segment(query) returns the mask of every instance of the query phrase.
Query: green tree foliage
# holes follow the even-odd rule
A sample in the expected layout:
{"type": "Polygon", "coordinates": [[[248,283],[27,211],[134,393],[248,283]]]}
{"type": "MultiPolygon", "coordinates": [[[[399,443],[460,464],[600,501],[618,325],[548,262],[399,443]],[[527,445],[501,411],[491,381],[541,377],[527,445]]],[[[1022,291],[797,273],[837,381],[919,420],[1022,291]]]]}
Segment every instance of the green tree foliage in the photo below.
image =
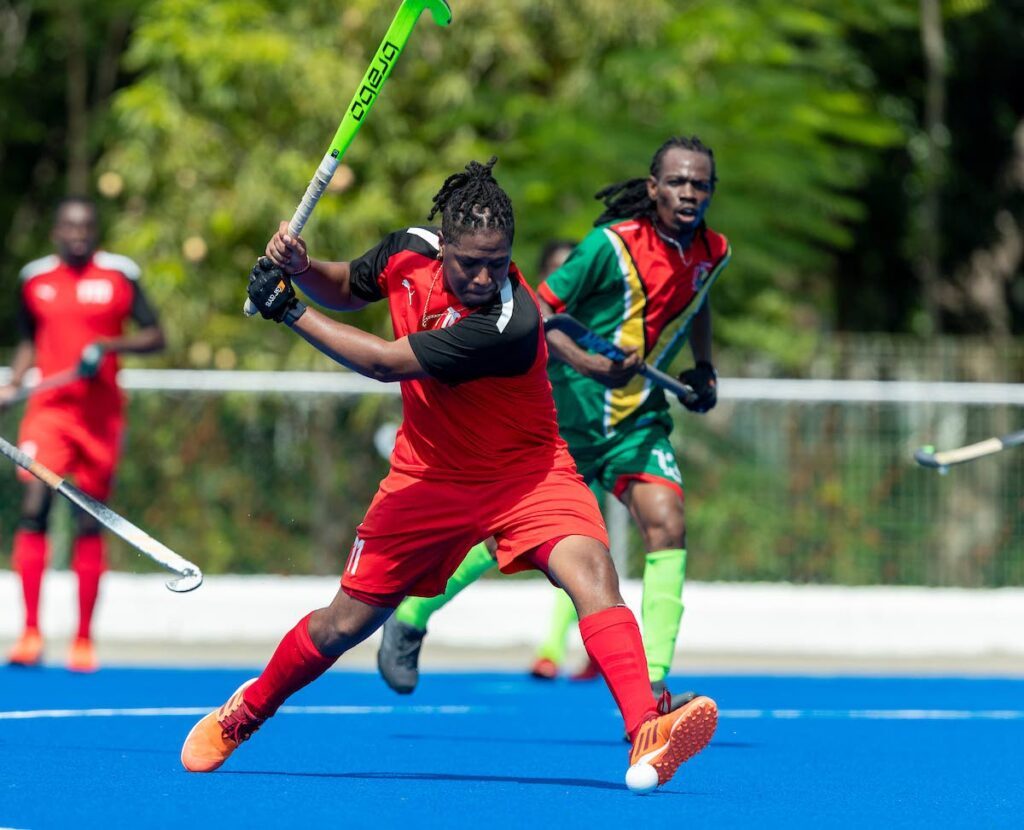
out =
{"type": "Polygon", "coordinates": [[[14,302],[18,269],[23,262],[46,252],[54,202],[68,192],[85,193],[91,189],[92,165],[106,143],[107,107],[117,85],[125,82],[120,60],[132,21],[144,0],[105,0],[101,3],[87,3],[83,0],[0,0],[0,223],[5,254],[0,271],[0,345],[12,344],[14,302]]]}
{"type": "MultiPolygon", "coordinates": [[[[652,151],[671,133],[697,133],[715,148],[722,183],[710,220],[733,240],[737,256],[716,297],[724,338],[753,349],[769,348],[795,360],[813,341],[792,336],[799,296],[826,307],[830,299],[815,276],[829,265],[828,247],[844,247],[861,208],[847,193],[862,181],[869,153],[899,140],[901,131],[874,109],[872,73],[846,44],[849,24],[822,2],[794,10],[776,2],[645,2],[643,15],[627,14],[611,0],[564,2],[513,1],[455,5],[455,23],[444,31],[423,20],[347,158],[349,188],[324,198],[305,235],[322,256],[353,257],[391,228],[422,219],[442,178],[471,159],[499,155],[499,173],[517,205],[519,258],[528,268],[546,236],[582,236],[599,210],[591,195],[609,181],[645,174],[652,151]]],[[[279,219],[290,215],[393,11],[387,3],[355,0],[339,13],[337,3],[288,4],[271,0],[161,0],[145,6],[127,57],[137,80],[116,99],[117,129],[100,168],[124,178],[115,245],[146,262],[154,292],[177,337],[178,354],[197,339],[235,349],[239,366],[304,365],[317,361],[306,345],[243,322],[237,313],[244,275],[279,219]]],[[[369,312],[366,324],[380,327],[379,312],[369,312]]]]}

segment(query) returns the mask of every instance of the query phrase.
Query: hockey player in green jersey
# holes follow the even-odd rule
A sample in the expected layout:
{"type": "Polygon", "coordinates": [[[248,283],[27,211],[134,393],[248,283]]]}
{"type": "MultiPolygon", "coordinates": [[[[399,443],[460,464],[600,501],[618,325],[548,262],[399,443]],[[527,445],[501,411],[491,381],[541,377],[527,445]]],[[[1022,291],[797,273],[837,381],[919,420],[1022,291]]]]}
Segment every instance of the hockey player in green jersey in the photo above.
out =
{"type": "MultiPolygon", "coordinates": [[[[695,137],[668,139],[652,157],[649,176],[607,186],[596,195],[606,206],[592,230],[561,265],[537,289],[544,315],[567,311],[600,336],[619,345],[629,355],[619,363],[581,349],[563,333],[549,332],[550,371],[560,428],[582,476],[593,487],[613,494],[627,507],[642,536],[646,552],[643,580],[642,627],[652,686],[657,693],[664,692],[683,612],[682,593],[687,555],[682,477],[669,439],[672,423],[664,392],[636,372],[641,360],[666,371],[688,340],[695,365],[679,375],[697,394],[683,405],[701,414],[715,406],[717,377],[712,362],[712,316],[708,292],[729,261],[731,250],[725,237],[708,228],[704,218],[715,190],[716,175],[713,151],[695,137]]],[[[440,598],[407,598],[386,625],[377,661],[383,678],[396,692],[411,693],[418,680],[418,656],[430,615],[495,564],[483,540],[469,553],[440,598]]],[[[554,677],[563,658],[567,633],[576,618],[570,601],[560,590],[551,629],[532,671],[538,677],[554,677]]]]}

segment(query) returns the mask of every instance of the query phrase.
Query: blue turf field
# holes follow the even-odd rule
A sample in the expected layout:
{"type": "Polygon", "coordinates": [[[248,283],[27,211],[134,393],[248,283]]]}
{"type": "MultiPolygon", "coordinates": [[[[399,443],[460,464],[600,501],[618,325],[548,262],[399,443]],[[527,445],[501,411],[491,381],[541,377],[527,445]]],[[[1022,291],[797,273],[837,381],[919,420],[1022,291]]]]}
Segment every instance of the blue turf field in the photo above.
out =
{"type": "Polygon", "coordinates": [[[685,766],[667,787],[649,796],[632,796],[622,785],[628,751],[610,697],[601,684],[546,683],[511,674],[427,674],[414,697],[395,697],[375,675],[334,671],[300,693],[216,774],[190,776],[178,766],[180,742],[199,715],[221,703],[252,671],[105,669],[94,676],[77,676],[57,668],[0,670],[0,828],[185,827],[367,827],[526,828],[876,827],[1009,827],[1024,810],[1024,681],[995,679],[843,678],[704,676],[686,684],[716,697],[723,714],[711,747],[685,766]]]}

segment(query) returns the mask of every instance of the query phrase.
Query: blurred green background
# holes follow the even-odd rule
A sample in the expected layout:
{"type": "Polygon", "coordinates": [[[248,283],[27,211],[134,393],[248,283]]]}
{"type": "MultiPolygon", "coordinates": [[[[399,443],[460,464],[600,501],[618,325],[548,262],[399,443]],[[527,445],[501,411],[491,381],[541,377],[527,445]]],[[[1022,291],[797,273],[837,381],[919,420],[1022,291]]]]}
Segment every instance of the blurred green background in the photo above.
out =
{"type": "MultiPolygon", "coordinates": [[[[1024,380],[1024,83],[1024,1],[848,0],[766,1],[456,0],[449,30],[423,20],[305,233],[315,256],[356,256],[393,228],[424,220],[438,184],[470,159],[499,155],[498,174],[517,210],[516,258],[529,275],[545,239],[583,236],[600,210],[591,195],[606,183],[645,173],[653,150],[670,134],[697,134],[715,150],[720,182],[708,219],[734,244],[733,262],[714,290],[716,358],[723,375],[1005,381],[1024,380]]],[[[397,5],[379,0],[103,0],[0,0],[0,219],[5,255],[0,265],[0,360],[10,355],[18,271],[25,261],[47,253],[53,203],[65,193],[89,193],[100,201],[106,248],[135,257],[171,341],[167,353],[132,366],[238,369],[332,369],[326,360],[288,332],[241,318],[244,277],[279,220],[290,217],[397,5]]],[[[947,412],[906,408],[747,403],[723,406],[704,421],[680,414],[679,444],[688,493],[692,573],[702,578],[943,584],[1022,583],[1021,462],[1012,454],[942,480],[906,465],[909,452],[947,412]]],[[[391,399],[334,400],[152,392],[133,396],[130,437],[113,506],[210,571],[335,573],[385,465],[368,447],[376,424],[399,416],[391,399]]],[[[1020,427],[1019,410],[970,406],[955,408],[965,441],[1020,427]]],[[[11,470],[0,475],[0,564],[5,564],[18,504],[11,470]]],[[[390,332],[383,308],[353,317],[371,331],[390,332]]],[[[137,568],[135,554],[116,546],[118,566],[137,568]]],[[[2,435],[14,436],[17,412],[0,416],[2,435]]]]}

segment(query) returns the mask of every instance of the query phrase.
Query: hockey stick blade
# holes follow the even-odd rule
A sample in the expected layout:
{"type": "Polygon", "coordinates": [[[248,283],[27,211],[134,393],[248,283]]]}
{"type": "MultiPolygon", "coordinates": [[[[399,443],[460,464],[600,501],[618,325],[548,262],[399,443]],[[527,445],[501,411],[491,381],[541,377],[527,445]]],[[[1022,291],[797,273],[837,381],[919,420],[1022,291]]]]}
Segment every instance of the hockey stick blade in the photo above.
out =
{"type": "MultiPolygon", "coordinates": [[[[559,313],[550,316],[545,321],[545,331],[559,331],[567,335],[580,347],[596,353],[615,361],[622,361],[627,355],[621,348],[595,333],[569,314],[559,313]]],[[[689,402],[693,402],[697,397],[693,388],[674,377],[643,362],[638,371],[653,383],[689,402]]]]}
{"type": "MultiPolygon", "coordinates": [[[[319,200],[326,190],[348,147],[365,120],[403,50],[422,12],[429,10],[435,23],[440,26],[448,26],[453,18],[447,0],[403,0],[380,44],[355,93],[328,149],[307,188],[289,223],[288,234],[293,237],[300,234],[319,200]]],[[[244,306],[244,314],[250,318],[259,311],[248,297],[244,306]]]]}
{"type": "Polygon", "coordinates": [[[0,437],[0,452],[90,515],[149,559],[177,575],[165,584],[168,589],[175,592],[182,593],[194,590],[202,584],[203,574],[198,567],[171,550],[99,501],[81,491],[55,473],[0,437]]]}
{"type": "Polygon", "coordinates": [[[990,455],[998,453],[1009,448],[1024,444],[1024,429],[1003,436],[990,438],[983,441],[950,450],[937,452],[930,446],[921,447],[914,454],[915,461],[922,466],[942,470],[951,466],[969,462],[990,455]]]}

